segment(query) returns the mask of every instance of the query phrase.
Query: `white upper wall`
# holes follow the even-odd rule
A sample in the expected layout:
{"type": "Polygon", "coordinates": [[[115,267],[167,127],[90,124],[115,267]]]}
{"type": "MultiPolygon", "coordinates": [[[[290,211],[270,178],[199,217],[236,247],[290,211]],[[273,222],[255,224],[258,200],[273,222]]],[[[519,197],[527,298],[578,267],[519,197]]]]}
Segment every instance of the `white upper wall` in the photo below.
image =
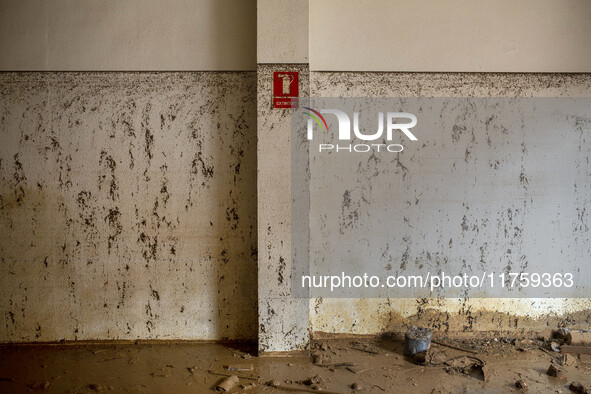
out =
{"type": "Polygon", "coordinates": [[[309,0],[257,0],[257,63],[308,63],[309,42],[308,44],[309,0]]]}
{"type": "Polygon", "coordinates": [[[407,71],[492,72],[591,72],[591,0],[364,0],[310,0],[310,69],[318,71],[407,71]]]}
{"type": "Polygon", "coordinates": [[[0,0],[0,71],[147,71],[254,70],[257,63],[310,63],[311,69],[319,71],[467,71],[513,72],[591,72],[591,0],[585,0],[233,0],[0,0]]]}
{"type": "Polygon", "coordinates": [[[124,71],[165,70],[169,71],[230,70],[256,70],[256,0],[32,0],[0,0],[0,71],[42,71],[46,70],[67,71],[124,71]]]}

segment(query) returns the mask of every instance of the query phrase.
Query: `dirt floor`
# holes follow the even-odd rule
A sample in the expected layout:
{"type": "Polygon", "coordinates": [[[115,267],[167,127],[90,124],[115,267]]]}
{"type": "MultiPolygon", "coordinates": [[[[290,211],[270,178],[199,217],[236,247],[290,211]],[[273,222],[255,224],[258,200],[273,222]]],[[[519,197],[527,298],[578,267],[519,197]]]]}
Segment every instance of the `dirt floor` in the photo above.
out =
{"type": "Polygon", "coordinates": [[[442,338],[437,342],[468,350],[464,351],[433,343],[426,361],[430,365],[421,365],[403,356],[403,343],[400,337],[336,340],[315,342],[309,355],[283,357],[255,357],[252,346],[212,344],[180,343],[97,344],[87,345],[60,344],[52,345],[13,345],[0,347],[0,393],[38,392],[77,393],[97,392],[211,393],[222,380],[231,375],[240,377],[229,392],[266,393],[284,392],[363,393],[442,393],[473,392],[500,393],[517,391],[516,381],[524,381],[531,393],[546,392],[570,393],[569,384],[573,382],[591,386],[591,360],[575,356],[562,360],[562,353],[552,350],[551,342],[542,340],[516,340],[508,338],[460,342],[442,338]],[[557,379],[546,374],[553,359],[557,365],[565,364],[566,379],[557,379]]]}

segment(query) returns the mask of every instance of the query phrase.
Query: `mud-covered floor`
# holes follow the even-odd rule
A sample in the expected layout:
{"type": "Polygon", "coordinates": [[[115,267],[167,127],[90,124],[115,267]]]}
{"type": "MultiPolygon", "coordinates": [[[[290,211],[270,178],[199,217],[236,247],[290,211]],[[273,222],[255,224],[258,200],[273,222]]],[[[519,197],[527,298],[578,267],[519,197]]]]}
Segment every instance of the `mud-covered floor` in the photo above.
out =
{"type": "Polygon", "coordinates": [[[44,345],[13,345],[0,347],[0,393],[39,392],[73,393],[102,392],[210,393],[226,375],[238,375],[240,380],[229,392],[272,393],[276,392],[389,393],[403,393],[510,392],[516,390],[515,384],[519,379],[527,383],[530,392],[570,392],[568,385],[574,381],[587,385],[591,385],[591,360],[576,356],[568,360],[567,379],[550,378],[546,372],[552,360],[560,361],[561,353],[552,351],[549,343],[542,340],[517,340],[506,338],[468,342],[450,342],[444,337],[437,341],[469,350],[461,351],[433,343],[434,358],[431,366],[418,365],[403,356],[403,344],[398,338],[391,338],[333,340],[313,343],[311,356],[270,357],[255,357],[251,346],[163,342],[158,343],[72,345],[68,344],[44,345]],[[485,363],[486,381],[480,368],[472,368],[480,359],[485,363]]]}

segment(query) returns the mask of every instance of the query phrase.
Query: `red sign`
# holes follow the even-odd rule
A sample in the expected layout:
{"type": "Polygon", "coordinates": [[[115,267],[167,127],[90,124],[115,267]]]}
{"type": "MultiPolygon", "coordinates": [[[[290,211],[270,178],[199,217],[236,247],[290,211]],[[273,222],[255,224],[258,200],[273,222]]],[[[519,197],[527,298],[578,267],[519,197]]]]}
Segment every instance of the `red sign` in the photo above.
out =
{"type": "Polygon", "coordinates": [[[273,108],[298,108],[299,84],[299,72],[288,72],[280,71],[278,72],[274,72],[273,85],[273,108]]]}

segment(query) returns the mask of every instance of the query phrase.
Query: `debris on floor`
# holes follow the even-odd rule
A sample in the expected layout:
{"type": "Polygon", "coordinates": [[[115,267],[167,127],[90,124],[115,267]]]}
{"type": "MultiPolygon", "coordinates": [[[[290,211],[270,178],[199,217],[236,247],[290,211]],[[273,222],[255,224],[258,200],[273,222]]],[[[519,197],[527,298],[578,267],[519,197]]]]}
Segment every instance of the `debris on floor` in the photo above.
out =
{"type": "Polygon", "coordinates": [[[475,354],[477,353],[476,351],[464,348],[443,342],[444,341],[433,340],[432,338],[431,342],[437,344],[437,345],[464,352],[475,354]]]}
{"type": "Polygon", "coordinates": [[[35,390],[45,390],[49,388],[50,386],[50,382],[48,381],[43,381],[45,382],[34,383],[30,384],[29,387],[30,389],[35,390]]]}
{"type": "Polygon", "coordinates": [[[591,393],[591,388],[585,386],[578,382],[573,382],[569,385],[569,389],[574,392],[583,394],[587,394],[591,393]]]}
{"type": "Polygon", "coordinates": [[[101,385],[92,383],[87,385],[86,388],[92,391],[99,392],[103,391],[104,389],[101,385]]]}
{"type": "Polygon", "coordinates": [[[549,335],[533,335],[529,338],[512,338],[500,336],[485,339],[440,337],[432,338],[429,348],[410,357],[404,355],[405,333],[397,333],[377,338],[366,338],[323,340],[311,345],[311,356],[303,354],[286,357],[269,356],[244,359],[243,355],[251,353],[219,344],[155,344],[96,346],[62,346],[0,347],[0,383],[0,392],[138,392],[160,392],[193,393],[198,392],[261,393],[288,392],[349,394],[358,392],[379,393],[411,392],[416,393],[489,392],[527,391],[532,392],[569,392],[588,393],[591,382],[591,355],[566,353],[562,340],[549,335]],[[550,350],[551,340],[561,345],[561,353],[550,350]],[[27,365],[28,373],[12,366],[27,365]],[[76,374],[68,373],[75,368],[76,374]]]}
{"type": "Polygon", "coordinates": [[[570,330],[564,337],[564,342],[569,345],[591,345],[591,332],[587,331],[577,330],[570,330]]]}
{"type": "Polygon", "coordinates": [[[485,368],[486,363],[482,360],[473,356],[465,355],[452,358],[443,362],[447,366],[445,371],[449,372],[453,370],[464,374],[472,376],[477,377],[484,381],[488,381],[488,368],[485,368]]]}
{"type": "Polygon", "coordinates": [[[514,343],[515,348],[520,351],[526,351],[535,349],[537,347],[535,341],[529,338],[524,339],[516,340],[514,343]]]}
{"type": "Polygon", "coordinates": [[[561,347],[561,351],[565,353],[582,354],[590,355],[591,353],[591,346],[575,345],[564,345],[562,346],[561,347]]]}
{"type": "Polygon", "coordinates": [[[243,384],[240,386],[242,390],[246,391],[254,388],[258,386],[257,385],[256,383],[249,383],[247,384],[243,384]]]}
{"type": "Polygon", "coordinates": [[[152,376],[155,377],[170,377],[171,375],[171,373],[169,369],[165,368],[162,368],[157,371],[151,373],[152,376]]]}
{"type": "Polygon", "coordinates": [[[241,364],[231,364],[226,366],[226,369],[230,371],[249,371],[253,370],[253,364],[251,363],[245,364],[247,363],[243,363],[241,364]]]}
{"type": "Polygon", "coordinates": [[[431,348],[424,351],[418,353],[413,356],[413,360],[416,364],[425,365],[438,365],[442,364],[449,358],[446,352],[442,350],[438,349],[431,348]]]}
{"type": "Polygon", "coordinates": [[[561,361],[561,365],[567,367],[569,367],[576,364],[577,363],[577,359],[576,358],[573,354],[566,353],[562,355],[561,361]]]}
{"type": "Polygon", "coordinates": [[[522,390],[526,390],[528,387],[527,382],[523,380],[520,379],[515,382],[515,387],[518,389],[522,390]]]}
{"type": "Polygon", "coordinates": [[[356,341],[351,343],[351,349],[358,351],[376,355],[379,354],[379,350],[375,348],[370,344],[362,342],[356,341]]]}
{"type": "Polygon", "coordinates": [[[325,364],[325,358],[324,354],[318,353],[313,353],[312,355],[313,363],[317,365],[321,365],[325,364]]]}
{"type": "Polygon", "coordinates": [[[547,371],[547,375],[558,379],[564,380],[567,378],[567,374],[565,368],[562,366],[558,365],[552,362],[547,371]]]}
{"type": "Polygon", "coordinates": [[[369,364],[357,364],[359,365],[355,365],[347,366],[346,369],[351,372],[355,374],[361,374],[365,372],[369,371],[372,369],[367,365],[369,364]]]}
{"type": "Polygon", "coordinates": [[[553,332],[555,338],[563,340],[569,333],[569,329],[565,327],[561,327],[556,330],[553,332]]]}
{"type": "Polygon", "coordinates": [[[272,380],[268,382],[267,381],[267,386],[268,386],[272,387],[277,388],[281,386],[281,382],[278,380],[272,380]]]}
{"type": "Polygon", "coordinates": [[[310,386],[319,386],[323,384],[324,382],[324,380],[321,375],[316,375],[311,378],[301,381],[302,384],[310,386]]]}
{"type": "Polygon", "coordinates": [[[238,376],[234,375],[233,375],[224,379],[216,386],[216,390],[226,392],[230,391],[234,386],[238,384],[239,380],[238,376]]]}

